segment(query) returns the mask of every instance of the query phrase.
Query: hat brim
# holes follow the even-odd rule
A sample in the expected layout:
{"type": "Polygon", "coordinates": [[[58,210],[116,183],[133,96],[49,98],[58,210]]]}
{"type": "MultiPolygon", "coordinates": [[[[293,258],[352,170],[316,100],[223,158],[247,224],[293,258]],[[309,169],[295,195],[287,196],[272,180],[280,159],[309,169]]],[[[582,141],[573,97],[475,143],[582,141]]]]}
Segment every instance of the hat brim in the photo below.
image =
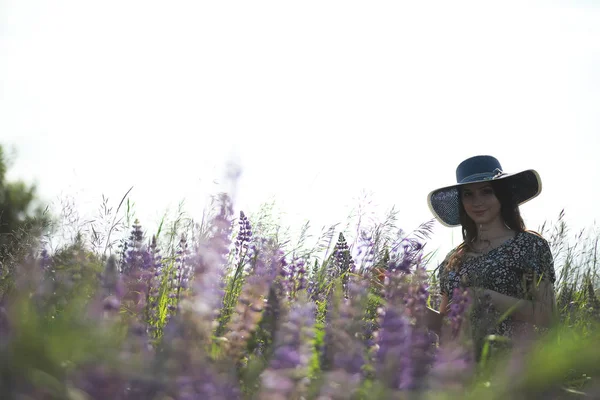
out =
{"type": "Polygon", "coordinates": [[[470,184],[481,182],[488,182],[494,180],[509,180],[512,192],[516,202],[519,206],[531,200],[539,195],[542,189],[542,183],[539,174],[533,168],[516,173],[508,173],[496,178],[484,179],[457,184],[437,189],[429,193],[427,197],[427,202],[430,210],[436,219],[443,225],[449,227],[460,226],[459,207],[460,200],[459,193],[459,187],[470,184]]]}

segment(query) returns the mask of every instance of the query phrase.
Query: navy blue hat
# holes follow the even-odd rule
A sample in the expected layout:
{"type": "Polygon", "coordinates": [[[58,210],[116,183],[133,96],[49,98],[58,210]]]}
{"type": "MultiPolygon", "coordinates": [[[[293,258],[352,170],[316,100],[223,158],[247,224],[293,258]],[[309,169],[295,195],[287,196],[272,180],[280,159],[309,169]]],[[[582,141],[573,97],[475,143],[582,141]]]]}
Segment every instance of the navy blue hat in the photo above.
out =
{"type": "Polygon", "coordinates": [[[463,185],[478,182],[503,179],[510,180],[510,187],[517,205],[520,205],[534,198],[540,194],[542,187],[540,176],[536,171],[531,169],[515,173],[504,173],[498,159],[491,156],[481,155],[465,160],[459,164],[456,170],[456,176],[457,184],[437,189],[429,193],[427,197],[428,205],[432,213],[443,225],[451,227],[460,225],[459,209],[460,197],[458,188],[463,185]]]}

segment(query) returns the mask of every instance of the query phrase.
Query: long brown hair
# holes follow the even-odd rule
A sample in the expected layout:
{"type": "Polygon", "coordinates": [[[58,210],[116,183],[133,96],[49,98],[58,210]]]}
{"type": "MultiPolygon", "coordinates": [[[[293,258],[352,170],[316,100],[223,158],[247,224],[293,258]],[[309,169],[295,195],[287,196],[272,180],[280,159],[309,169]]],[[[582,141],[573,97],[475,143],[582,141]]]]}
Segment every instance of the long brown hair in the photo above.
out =
{"type": "MultiPolygon", "coordinates": [[[[494,193],[501,205],[500,213],[504,223],[512,230],[518,232],[522,232],[526,230],[525,224],[521,216],[519,208],[513,195],[513,191],[509,179],[491,180],[490,183],[494,193]]],[[[462,202],[462,186],[458,186],[459,196],[459,213],[462,230],[463,242],[457,247],[455,252],[451,255],[446,265],[446,270],[457,270],[463,261],[467,250],[472,249],[472,243],[477,235],[477,228],[475,222],[467,215],[462,202]]]]}

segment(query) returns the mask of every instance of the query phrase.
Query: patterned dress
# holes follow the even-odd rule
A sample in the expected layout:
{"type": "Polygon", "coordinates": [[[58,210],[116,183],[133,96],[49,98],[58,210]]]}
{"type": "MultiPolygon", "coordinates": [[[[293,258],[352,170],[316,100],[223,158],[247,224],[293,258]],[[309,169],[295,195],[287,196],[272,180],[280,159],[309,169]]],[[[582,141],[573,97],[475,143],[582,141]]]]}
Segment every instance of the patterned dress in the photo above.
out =
{"type": "MultiPolygon", "coordinates": [[[[512,238],[486,253],[476,257],[466,259],[457,271],[446,271],[446,265],[451,255],[456,249],[452,250],[441,264],[438,273],[441,294],[446,294],[451,302],[455,288],[477,287],[492,290],[508,296],[527,300],[531,299],[529,292],[530,288],[540,279],[549,279],[554,285],[555,275],[553,258],[548,242],[542,237],[529,231],[519,232],[512,238]]],[[[483,337],[490,334],[500,335],[511,338],[531,331],[532,325],[515,320],[510,315],[498,324],[501,315],[491,306],[484,310],[475,308],[470,316],[470,320],[478,355],[482,343],[483,337]]]]}

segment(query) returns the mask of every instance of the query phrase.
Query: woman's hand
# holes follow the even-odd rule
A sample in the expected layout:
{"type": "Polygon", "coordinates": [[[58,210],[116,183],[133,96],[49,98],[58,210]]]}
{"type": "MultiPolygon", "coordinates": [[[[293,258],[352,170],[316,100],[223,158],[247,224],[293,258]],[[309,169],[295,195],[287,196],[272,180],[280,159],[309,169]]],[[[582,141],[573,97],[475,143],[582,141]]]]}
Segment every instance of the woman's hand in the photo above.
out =
{"type": "Polygon", "coordinates": [[[426,327],[440,336],[443,323],[443,318],[447,313],[449,309],[449,300],[447,295],[443,294],[442,293],[442,297],[439,311],[433,309],[429,307],[426,307],[423,313],[420,313],[414,317],[416,317],[416,324],[419,326],[426,326],[426,327]]]}
{"type": "Polygon", "coordinates": [[[491,291],[487,289],[478,287],[470,287],[466,289],[466,291],[471,303],[471,307],[475,305],[478,305],[485,301],[485,299],[489,297],[491,291]]]}
{"type": "Polygon", "coordinates": [[[526,300],[517,298],[502,294],[492,290],[475,287],[471,287],[467,289],[469,295],[472,301],[471,308],[484,302],[490,301],[492,306],[500,313],[510,315],[517,320],[530,323],[539,326],[547,327],[551,326],[555,319],[555,299],[552,284],[543,280],[533,293],[532,300],[526,300]]]}

